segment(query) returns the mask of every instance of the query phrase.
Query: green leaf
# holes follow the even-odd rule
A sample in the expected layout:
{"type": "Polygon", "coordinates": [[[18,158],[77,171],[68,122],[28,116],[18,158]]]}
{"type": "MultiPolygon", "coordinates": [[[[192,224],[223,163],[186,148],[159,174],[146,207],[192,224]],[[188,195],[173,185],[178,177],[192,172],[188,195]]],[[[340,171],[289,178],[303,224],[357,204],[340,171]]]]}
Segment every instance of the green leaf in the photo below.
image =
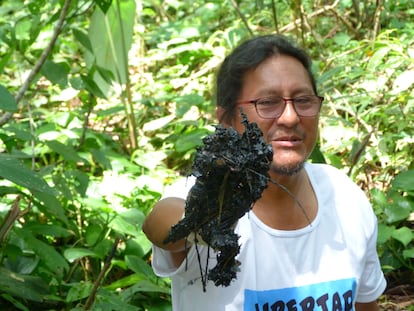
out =
{"type": "Polygon", "coordinates": [[[392,233],[392,237],[399,241],[405,246],[406,246],[412,241],[414,237],[414,232],[413,234],[412,230],[407,227],[402,227],[398,229],[397,229],[392,233]]]}
{"type": "Polygon", "coordinates": [[[34,233],[45,236],[58,237],[64,237],[66,238],[71,236],[75,234],[74,233],[67,229],[60,226],[56,224],[48,224],[32,223],[28,223],[25,225],[25,229],[32,231],[34,233]]]}
{"type": "Polygon", "coordinates": [[[41,72],[48,80],[55,84],[59,84],[62,88],[63,87],[67,86],[68,82],[68,74],[69,72],[68,67],[62,64],[58,63],[54,63],[53,61],[47,60],[46,61],[42,67],[41,72]]]}
{"type": "Polygon", "coordinates": [[[85,89],[97,97],[104,98],[106,98],[106,96],[101,89],[93,79],[88,76],[86,76],[82,75],[81,78],[84,85],[85,89]]]}
{"type": "Polygon", "coordinates": [[[104,10],[95,10],[91,18],[90,26],[88,34],[94,52],[92,57],[86,57],[89,66],[90,68],[93,63],[100,67],[111,71],[116,80],[120,84],[125,84],[128,78],[128,52],[131,48],[133,37],[133,32],[135,20],[136,6],[135,1],[131,0],[114,2],[108,8],[106,0],[101,4],[104,10]]]}
{"type": "Polygon", "coordinates": [[[198,129],[198,130],[190,132],[180,136],[175,143],[175,148],[177,152],[186,152],[196,148],[198,146],[202,145],[202,140],[208,133],[208,131],[204,129],[198,129]]]}
{"type": "Polygon", "coordinates": [[[410,214],[412,210],[411,202],[409,201],[405,198],[401,197],[397,197],[392,204],[388,204],[385,209],[384,212],[387,217],[387,221],[388,223],[392,223],[403,220],[407,219],[410,214]]]}
{"type": "Polygon", "coordinates": [[[403,256],[406,260],[407,259],[409,258],[414,259],[414,248],[409,248],[411,249],[407,249],[403,250],[403,256]]]}
{"type": "Polygon", "coordinates": [[[14,98],[9,92],[3,85],[0,85],[0,110],[6,111],[9,112],[13,112],[17,111],[17,104],[14,98]]]}
{"type": "Polygon", "coordinates": [[[53,216],[65,223],[67,226],[68,222],[68,219],[64,210],[60,202],[56,197],[56,195],[52,195],[47,193],[41,192],[34,192],[34,197],[44,204],[39,206],[39,210],[40,208],[44,214],[45,213],[49,219],[52,215],[53,216]]]}
{"type": "Polygon", "coordinates": [[[83,299],[89,296],[91,291],[93,287],[93,284],[89,282],[79,282],[81,283],[76,283],[71,286],[66,297],[66,302],[72,302],[77,301],[81,299],[83,299]]]}
{"type": "Polygon", "coordinates": [[[122,234],[126,234],[134,236],[137,236],[139,233],[137,226],[133,224],[129,221],[123,217],[119,215],[117,215],[113,221],[112,220],[109,226],[116,231],[122,234]]]}
{"type": "Polygon", "coordinates": [[[67,262],[61,254],[57,252],[55,248],[44,242],[34,237],[31,231],[21,228],[23,229],[15,229],[15,231],[18,235],[24,239],[28,246],[34,251],[44,264],[44,265],[48,267],[50,271],[55,272],[69,269],[69,266],[67,262]]]}
{"type": "Polygon", "coordinates": [[[41,302],[45,296],[49,293],[48,285],[44,282],[42,278],[36,276],[32,276],[20,274],[12,272],[7,269],[0,267],[0,287],[1,291],[11,294],[12,296],[19,297],[26,300],[32,301],[41,302]]]}
{"type": "Polygon", "coordinates": [[[21,162],[14,157],[6,154],[0,154],[0,176],[28,189],[31,191],[37,191],[48,194],[52,195],[56,195],[57,193],[54,189],[49,186],[44,179],[43,179],[37,174],[28,168],[21,162]]]}
{"type": "Polygon", "coordinates": [[[63,157],[66,161],[78,163],[76,162],[86,162],[86,160],[79,156],[75,149],[73,147],[66,145],[63,144],[58,141],[54,140],[53,140],[45,142],[47,143],[45,144],[51,149],[63,157]]]}
{"type": "Polygon", "coordinates": [[[394,178],[392,182],[393,187],[403,191],[413,191],[414,189],[414,169],[402,172],[396,176],[394,178]]]}
{"type": "Polygon", "coordinates": [[[90,52],[93,53],[93,48],[87,34],[81,30],[77,29],[73,29],[73,33],[75,37],[82,45],[84,47],[90,52]]]}
{"type": "Polygon", "coordinates": [[[382,244],[389,240],[392,236],[392,235],[395,230],[395,226],[388,226],[384,224],[380,223],[378,225],[378,233],[377,242],[380,244],[382,244]]]}
{"type": "Polygon", "coordinates": [[[125,257],[125,261],[129,269],[130,269],[136,273],[144,276],[147,278],[151,278],[156,279],[156,277],[152,269],[148,263],[142,259],[137,256],[128,255],[126,256],[125,257]]]}
{"type": "Polygon", "coordinates": [[[106,13],[110,7],[112,3],[112,0],[94,0],[94,1],[99,7],[102,11],[104,13],[106,13]]]}
{"type": "Polygon", "coordinates": [[[72,263],[73,262],[78,259],[84,257],[99,257],[95,252],[89,249],[83,248],[69,248],[64,251],[64,255],[67,260],[72,263]]]}

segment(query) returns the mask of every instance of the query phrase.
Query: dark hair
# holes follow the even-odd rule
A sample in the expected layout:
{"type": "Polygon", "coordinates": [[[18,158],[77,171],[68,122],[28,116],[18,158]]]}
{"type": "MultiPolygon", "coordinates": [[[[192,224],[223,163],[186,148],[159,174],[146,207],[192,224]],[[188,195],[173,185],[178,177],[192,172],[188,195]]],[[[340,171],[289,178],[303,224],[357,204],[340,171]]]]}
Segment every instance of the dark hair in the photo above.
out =
{"type": "Polygon", "coordinates": [[[241,91],[244,73],[249,70],[256,67],[270,56],[277,55],[287,55],[298,59],[308,72],[315,94],[317,94],[316,82],[311,69],[311,60],[307,53],[301,48],[293,44],[285,37],[281,35],[272,34],[270,35],[264,35],[252,38],[242,43],[231,52],[224,60],[219,69],[216,80],[216,102],[217,106],[223,107],[225,111],[222,119],[228,119],[233,116],[235,103],[241,91]]]}

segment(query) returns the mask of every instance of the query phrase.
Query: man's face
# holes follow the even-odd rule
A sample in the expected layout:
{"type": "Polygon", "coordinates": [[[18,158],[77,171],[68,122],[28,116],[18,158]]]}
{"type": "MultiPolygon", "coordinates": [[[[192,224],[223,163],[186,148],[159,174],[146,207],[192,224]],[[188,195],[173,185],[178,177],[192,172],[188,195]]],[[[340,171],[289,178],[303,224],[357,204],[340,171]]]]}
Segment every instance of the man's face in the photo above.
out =
{"type": "MultiPolygon", "coordinates": [[[[292,175],[296,173],[300,170],[314,148],[318,133],[318,122],[319,116],[309,117],[301,117],[297,115],[291,102],[288,102],[281,116],[273,119],[265,119],[260,117],[257,113],[253,104],[241,105],[236,108],[236,114],[230,125],[239,131],[243,131],[243,126],[240,122],[242,118],[238,112],[240,106],[247,115],[249,122],[256,122],[263,133],[264,139],[272,145],[274,154],[270,173],[275,173],[281,175],[292,175]]],[[[251,100],[263,97],[274,96],[279,96],[287,98],[292,98],[305,95],[315,95],[312,86],[310,78],[306,70],[298,60],[292,57],[283,55],[269,57],[256,68],[246,72],[243,78],[243,86],[238,101],[242,101],[251,100]]]]}

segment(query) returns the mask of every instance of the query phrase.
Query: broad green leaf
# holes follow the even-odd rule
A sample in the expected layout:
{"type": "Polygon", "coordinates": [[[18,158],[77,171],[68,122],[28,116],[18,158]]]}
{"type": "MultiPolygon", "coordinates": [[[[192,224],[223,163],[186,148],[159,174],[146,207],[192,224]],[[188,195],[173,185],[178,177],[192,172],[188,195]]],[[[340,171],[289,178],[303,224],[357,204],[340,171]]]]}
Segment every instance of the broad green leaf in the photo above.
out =
{"type": "Polygon", "coordinates": [[[378,233],[377,242],[380,244],[382,244],[389,240],[392,236],[392,235],[395,230],[395,226],[388,226],[384,224],[380,223],[378,225],[378,233]]]}
{"type": "Polygon", "coordinates": [[[410,228],[406,227],[402,227],[398,229],[397,229],[392,233],[392,237],[399,241],[405,246],[407,246],[414,238],[414,234],[412,230],[410,228]]]}
{"type": "Polygon", "coordinates": [[[13,112],[17,111],[17,104],[14,98],[9,92],[3,85],[0,85],[0,110],[6,111],[9,112],[13,112]]]}
{"type": "Polygon", "coordinates": [[[377,71],[380,64],[384,62],[383,60],[385,56],[389,53],[391,49],[389,46],[384,46],[386,47],[382,47],[376,50],[369,61],[367,67],[367,69],[373,72],[375,72],[377,71]]]}
{"type": "Polygon", "coordinates": [[[0,267],[0,287],[1,291],[11,294],[12,296],[19,297],[26,300],[32,301],[41,302],[44,298],[49,292],[48,286],[41,277],[35,276],[20,274],[12,272],[7,269],[0,267]]]}
{"type": "Polygon", "coordinates": [[[132,285],[136,284],[144,279],[144,276],[140,275],[134,273],[124,277],[116,280],[110,284],[105,286],[105,289],[110,290],[115,290],[119,288],[125,288],[132,285]]]}
{"type": "Polygon", "coordinates": [[[46,60],[46,61],[42,67],[41,71],[44,76],[50,81],[55,84],[59,84],[62,88],[63,87],[67,86],[68,82],[68,75],[69,71],[67,66],[48,60],[46,60]]]}
{"type": "Polygon", "coordinates": [[[75,37],[82,45],[84,47],[90,52],[93,52],[93,49],[91,43],[87,34],[81,30],[77,29],[73,29],[73,33],[75,37]]]}
{"type": "Polygon", "coordinates": [[[64,237],[66,238],[71,236],[75,234],[74,233],[67,229],[60,226],[56,224],[44,224],[36,223],[30,222],[32,223],[27,223],[25,227],[26,229],[31,231],[34,233],[45,236],[58,237],[64,237]]]}
{"type": "Polygon", "coordinates": [[[69,266],[67,262],[61,254],[57,252],[55,248],[44,242],[34,237],[32,233],[24,228],[16,230],[17,234],[22,237],[30,248],[34,251],[44,264],[48,267],[50,271],[55,272],[69,269],[69,266]]]}
{"type": "Polygon", "coordinates": [[[85,75],[81,76],[81,79],[86,90],[88,91],[97,97],[104,98],[106,98],[106,96],[99,86],[98,85],[93,79],[88,76],[83,76],[85,75]]]}
{"type": "Polygon", "coordinates": [[[103,237],[104,230],[101,225],[95,224],[90,224],[85,230],[85,239],[88,246],[94,246],[99,240],[99,239],[103,237]]]}
{"type": "Polygon", "coordinates": [[[75,162],[86,162],[86,160],[79,156],[75,149],[73,147],[66,145],[63,144],[58,141],[54,140],[52,140],[46,142],[47,146],[54,151],[62,156],[66,161],[75,162]]]}
{"type": "Polygon", "coordinates": [[[154,131],[159,129],[170,123],[175,117],[174,115],[171,115],[152,120],[148,122],[143,125],[143,131],[154,131]]]}
{"type": "Polygon", "coordinates": [[[388,217],[387,220],[388,223],[392,223],[403,220],[407,219],[407,218],[410,214],[412,210],[410,202],[405,198],[401,197],[402,198],[397,198],[394,203],[390,204],[387,205],[384,211],[385,215],[388,217]]]}
{"type": "Polygon", "coordinates": [[[73,262],[78,259],[89,256],[90,257],[98,257],[96,253],[93,251],[89,249],[83,248],[69,248],[64,251],[64,255],[67,260],[72,263],[73,262]]]}
{"type": "Polygon", "coordinates": [[[25,256],[21,254],[21,255],[14,259],[10,258],[7,258],[4,266],[12,271],[20,274],[24,274],[26,275],[31,274],[38,265],[39,261],[39,257],[32,255],[34,256],[25,256]]]}
{"type": "Polygon", "coordinates": [[[90,282],[82,282],[78,283],[72,284],[66,296],[66,302],[72,302],[77,301],[81,299],[83,299],[89,296],[94,284],[90,282]]]}
{"type": "Polygon", "coordinates": [[[153,292],[168,293],[170,292],[169,288],[159,286],[159,285],[153,283],[148,280],[143,280],[139,282],[134,286],[133,287],[136,291],[141,292],[153,292]]]}
{"type": "Polygon", "coordinates": [[[153,278],[155,279],[156,277],[152,269],[148,263],[142,259],[137,256],[130,255],[126,255],[128,256],[125,256],[125,261],[127,264],[128,268],[135,272],[135,273],[140,274],[146,277],[147,278],[153,278]]]}
{"type": "Polygon", "coordinates": [[[392,94],[398,94],[407,90],[414,84],[414,70],[406,70],[397,77],[394,81],[393,87],[391,91],[392,94]]]}
{"type": "Polygon", "coordinates": [[[49,193],[39,192],[34,192],[34,194],[35,198],[39,200],[42,204],[39,207],[42,211],[48,218],[53,216],[63,222],[67,225],[68,223],[68,219],[66,215],[65,211],[60,202],[56,197],[55,195],[47,194],[49,193]]]}
{"type": "Polygon", "coordinates": [[[92,155],[94,160],[105,170],[110,170],[111,168],[111,163],[107,156],[107,155],[103,150],[97,149],[91,149],[90,151],[92,155]]]}
{"type": "Polygon", "coordinates": [[[53,195],[57,195],[56,191],[52,188],[37,174],[33,171],[28,168],[21,162],[16,158],[6,154],[0,154],[0,177],[7,179],[16,184],[24,187],[32,191],[37,191],[48,194],[53,195]]]}
{"type": "Polygon", "coordinates": [[[393,187],[403,191],[410,191],[414,190],[414,169],[402,172],[396,176],[394,178],[392,182],[393,187]]]}
{"type": "Polygon", "coordinates": [[[200,130],[193,131],[180,136],[175,143],[175,148],[177,152],[186,152],[194,149],[198,146],[202,145],[202,140],[208,133],[208,131],[204,129],[198,129],[200,130]]]}
{"type": "Polygon", "coordinates": [[[117,215],[114,220],[110,223],[110,227],[116,231],[122,234],[126,234],[134,236],[136,236],[140,233],[136,225],[132,224],[131,222],[127,220],[123,217],[119,215],[117,215]]]}
{"type": "MultiPolygon", "coordinates": [[[[99,7],[102,11],[104,13],[106,13],[110,7],[112,3],[113,0],[94,0],[94,1],[99,7]]],[[[114,1],[118,1],[120,0],[116,0],[114,1]]]]}
{"type": "Polygon", "coordinates": [[[403,250],[403,257],[407,259],[409,258],[414,259],[414,248],[409,248],[411,249],[407,249],[403,250]]]}
{"type": "Polygon", "coordinates": [[[156,169],[157,166],[161,164],[163,160],[167,157],[167,154],[163,151],[147,151],[143,152],[142,150],[137,150],[133,155],[133,161],[139,165],[148,169],[152,170],[156,169]]]}
{"type": "Polygon", "coordinates": [[[87,57],[87,61],[91,66],[93,62],[98,66],[106,69],[112,72],[118,83],[122,84],[126,83],[128,74],[128,52],[131,47],[133,36],[133,31],[135,20],[136,5],[134,0],[128,0],[124,1],[117,1],[113,2],[106,12],[101,10],[95,10],[91,18],[90,26],[88,34],[94,52],[92,56],[87,57]]]}

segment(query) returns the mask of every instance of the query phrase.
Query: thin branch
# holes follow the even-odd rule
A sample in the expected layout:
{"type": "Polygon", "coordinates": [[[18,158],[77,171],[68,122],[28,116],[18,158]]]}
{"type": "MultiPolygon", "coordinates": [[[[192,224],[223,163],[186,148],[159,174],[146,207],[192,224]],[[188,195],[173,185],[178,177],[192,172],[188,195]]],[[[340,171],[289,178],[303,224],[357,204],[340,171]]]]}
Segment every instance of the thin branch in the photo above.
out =
{"type": "MultiPolygon", "coordinates": [[[[332,10],[338,5],[339,1],[340,0],[336,0],[332,5],[328,5],[308,15],[308,18],[312,18],[316,16],[320,15],[328,11],[332,10]]],[[[301,22],[301,20],[300,19],[296,19],[295,21],[281,28],[280,31],[282,33],[290,31],[296,28],[301,22]]]]}
{"type": "Polygon", "coordinates": [[[249,32],[251,36],[252,35],[253,36],[254,34],[250,27],[249,26],[247,21],[245,17],[240,10],[239,6],[238,5],[235,0],[231,0],[231,2],[236,11],[242,20],[242,21],[249,32]]]}
{"type": "Polygon", "coordinates": [[[23,216],[30,211],[31,205],[31,198],[26,209],[22,211],[20,209],[20,204],[19,204],[22,197],[22,195],[18,195],[14,201],[12,206],[4,220],[0,226],[0,246],[2,243],[6,238],[9,232],[13,226],[16,220],[23,216]]]}
{"type": "Polygon", "coordinates": [[[380,28],[380,24],[381,12],[383,8],[383,0],[377,0],[376,3],[376,8],[374,20],[374,27],[372,37],[372,41],[374,42],[379,32],[380,28]]]}
{"type": "Polygon", "coordinates": [[[115,255],[118,245],[120,241],[120,238],[116,238],[113,246],[110,253],[106,259],[104,265],[97,278],[95,282],[92,290],[83,308],[83,310],[90,310],[95,300],[97,291],[107,271],[109,270],[112,259],[115,255]]]}
{"type": "MultiPolygon", "coordinates": [[[[28,89],[36,76],[40,71],[47,58],[51,52],[55,44],[57,39],[63,28],[65,19],[69,10],[69,5],[70,7],[71,0],[66,0],[63,7],[56,26],[53,34],[51,39],[49,43],[43,51],[40,57],[23,84],[20,88],[15,97],[16,104],[18,104],[23,97],[25,93],[28,89]]],[[[7,123],[11,119],[13,114],[7,111],[0,119],[0,127],[7,123]]]]}
{"type": "Polygon", "coordinates": [[[272,0],[272,12],[274,24],[276,33],[278,34],[280,33],[279,29],[277,13],[275,0],[272,0]]]}

